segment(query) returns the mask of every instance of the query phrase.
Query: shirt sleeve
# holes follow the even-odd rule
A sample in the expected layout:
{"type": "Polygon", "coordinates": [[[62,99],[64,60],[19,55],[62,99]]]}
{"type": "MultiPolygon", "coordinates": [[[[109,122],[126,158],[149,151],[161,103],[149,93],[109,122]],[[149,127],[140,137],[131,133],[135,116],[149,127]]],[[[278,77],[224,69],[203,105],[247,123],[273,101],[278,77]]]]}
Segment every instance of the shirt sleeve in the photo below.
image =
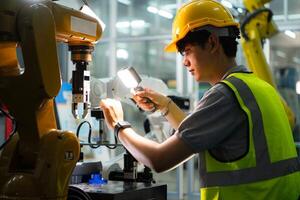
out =
{"type": "Polygon", "coordinates": [[[180,125],[176,133],[176,135],[180,138],[196,153],[208,149],[212,149],[214,148],[233,133],[235,128],[239,126],[245,118],[240,118],[242,111],[237,101],[234,96],[233,92],[226,86],[222,84],[217,84],[208,91],[200,101],[194,111],[190,115],[186,117],[180,125]]]}

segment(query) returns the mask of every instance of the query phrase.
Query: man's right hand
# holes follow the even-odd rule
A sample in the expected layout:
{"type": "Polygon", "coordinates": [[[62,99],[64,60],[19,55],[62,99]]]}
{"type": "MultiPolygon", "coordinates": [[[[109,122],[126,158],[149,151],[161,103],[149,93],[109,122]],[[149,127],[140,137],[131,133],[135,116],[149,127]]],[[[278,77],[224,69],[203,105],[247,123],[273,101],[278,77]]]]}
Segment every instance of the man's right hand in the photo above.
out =
{"type": "Polygon", "coordinates": [[[168,97],[164,95],[147,88],[143,88],[145,89],[141,91],[137,91],[133,97],[134,101],[136,102],[139,107],[146,111],[150,111],[154,109],[155,105],[157,110],[161,110],[165,108],[167,106],[169,99],[168,97]],[[150,99],[151,101],[147,100],[150,99]]]}

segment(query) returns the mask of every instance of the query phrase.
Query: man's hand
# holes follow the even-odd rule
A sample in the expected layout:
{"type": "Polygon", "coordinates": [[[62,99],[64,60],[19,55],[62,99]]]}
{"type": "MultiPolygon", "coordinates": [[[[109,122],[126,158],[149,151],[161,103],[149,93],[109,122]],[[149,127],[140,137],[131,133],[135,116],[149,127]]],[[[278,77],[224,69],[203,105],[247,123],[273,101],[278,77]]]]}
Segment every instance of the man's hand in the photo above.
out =
{"type": "Polygon", "coordinates": [[[119,101],[112,99],[104,99],[100,101],[100,106],[104,113],[106,124],[107,122],[107,126],[111,129],[114,129],[115,126],[118,121],[123,121],[123,111],[121,103],[119,101]]]}
{"type": "Polygon", "coordinates": [[[164,95],[147,88],[143,88],[145,89],[141,91],[137,91],[133,97],[133,98],[139,107],[146,111],[152,111],[155,105],[157,109],[160,110],[164,109],[167,105],[169,100],[169,98],[165,96],[164,95]],[[152,101],[150,101],[146,99],[150,99],[152,101]]]}

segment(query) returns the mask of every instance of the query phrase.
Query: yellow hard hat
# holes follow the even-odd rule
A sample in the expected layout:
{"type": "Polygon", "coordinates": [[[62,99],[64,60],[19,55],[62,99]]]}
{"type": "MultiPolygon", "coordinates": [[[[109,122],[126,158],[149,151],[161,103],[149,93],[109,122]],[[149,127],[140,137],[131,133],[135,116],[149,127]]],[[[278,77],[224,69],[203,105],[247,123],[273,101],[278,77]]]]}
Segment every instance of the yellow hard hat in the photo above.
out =
{"type": "Polygon", "coordinates": [[[178,10],[173,22],[172,31],[172,42],[165,47],[165,51],[170,52],[176,52],[176,43],[180,40],[185,37],[188,32],[201,27],[209,25],[216,27],[220,27],[235,26],[239,27],[239,25],[234,19],[229,10],[228,10],[220,3],[214,0],[194,0],[184,5],[178,10]]]}

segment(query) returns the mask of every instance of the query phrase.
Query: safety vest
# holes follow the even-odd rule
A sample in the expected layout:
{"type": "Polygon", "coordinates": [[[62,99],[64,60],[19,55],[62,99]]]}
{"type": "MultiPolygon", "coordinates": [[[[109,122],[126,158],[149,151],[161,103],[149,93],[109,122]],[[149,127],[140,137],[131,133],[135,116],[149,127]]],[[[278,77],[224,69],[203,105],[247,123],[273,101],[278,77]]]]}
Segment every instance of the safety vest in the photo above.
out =
{"type": "Polygon", "coordinates": [[[248,150],[247,154],[238,160],[230,162],[223,162],[218,160],[206,150],[200,153],[200,184],[201,200],[281,200],[297,200],[300,195],[300,175],[299,171],[300,167],[292,134],[289,124],[288,119],[281,101],[280,97],[272,86],[250,73],[239,73],[231,73],[226,79],[220,82],[230,88],[233,92],[242,110],[246,113],[249,127],[248,150]]]}

